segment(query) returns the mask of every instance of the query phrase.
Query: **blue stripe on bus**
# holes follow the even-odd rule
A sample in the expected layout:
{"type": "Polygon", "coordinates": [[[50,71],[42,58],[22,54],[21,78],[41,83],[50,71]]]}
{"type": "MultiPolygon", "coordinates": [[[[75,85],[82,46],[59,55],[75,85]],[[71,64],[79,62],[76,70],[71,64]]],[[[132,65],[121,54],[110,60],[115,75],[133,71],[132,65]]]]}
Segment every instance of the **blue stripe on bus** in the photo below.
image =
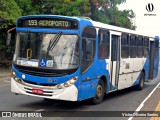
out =
{"type": "MultiPolygon", "coordinates": [[[[21,72],[14,68],[16,67],[12,66],[13,71],[15,72],[17,77],[23,80],[22,75],[25,75],[26,76],[25,80],[29,82],[33,82],[37,84],[37,85],[42,84],[58,84],[63,83],[71,79],[76,76],[80,76],[78,74],[80,70],[79,68],[74,74],[64,76],[56,77],[47,77],[35,76],[27,74],[21,72]],[[57,80],[53,83],[52,83],[48,80],[57,80]]],[[[78,79],[77,81],[79,81],[78,79]]]]}

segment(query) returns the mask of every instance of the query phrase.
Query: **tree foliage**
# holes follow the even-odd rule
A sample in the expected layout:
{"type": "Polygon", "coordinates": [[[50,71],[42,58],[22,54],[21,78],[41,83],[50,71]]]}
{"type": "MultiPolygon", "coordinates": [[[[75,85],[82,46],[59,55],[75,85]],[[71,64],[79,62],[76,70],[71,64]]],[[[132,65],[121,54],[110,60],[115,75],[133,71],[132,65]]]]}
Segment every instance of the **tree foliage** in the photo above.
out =
{"type": "Polygon", "coordinates": [[[20,8],[22,14],[20,15],[24,16],[29,15],[41,14],[43,9],[43,6],[46,1],[47,0],[15,0],[17,4],[20,8]]]}
{"type": "Polygon", "coordinates": [[[89,16],[90,11],[90,7],[89,0],[59,0],[52,2],[51,1],[53,0],[49,0],[45,5],[44,3],[44,11],[42,12],[49,14],[63,15],[70,16],[89,16]]]}
{"type": "Polygon", "coordinates": [[[15,1],[13,0],[0,0],[0,53],[4,52],[4,50],[7,54],[9,52],[6,45],[6,35],[7,29],[8,29],[14,26],[17,18],[21,15],[21,11],[19,7],[15,1]]]}
{"type": "Polygon", "coordinates": [[[20,8],[19,7],[15,1],[13,0],[0,0],[0,29],[2,29],[6,28],[11,25],[15,24],[17,17],[19,17],[21,14],[20,8]]]}
{"type": "Polygon", "coordinates": [[[6,28],[10,25],[14,25],[16,20],[19,16],[31,15],[38,14],[54,14],[58,15],[77,16],[82,16],[91,17],[91,19],[105,23],[127,28],[132,29],[134,29],[134,26],[132,24],[131,19],[134,18],[134,14],[132,10],[128,10],[120,11],[118,10],[117,5],[119,5],[125,2],[127,0],[0,0],[0,29],[5,28],[6,28]]]}
{"type": "Polygon", "coordinates": [[[126,10],[120,11],[117,6],[125,2],[127,0],[0,0],[0,46],[0,50],[6,50],[6,45],[5,47],[6,39],[6,31],[10,28],[14,26],[15,26],[16,20],[18,17],[22,16],[40,14],[53,14],[57,15],[76,16],[82,16],[89,17],[93,20],[109,24],[127,28],[131,29],[135,29],[135,26],[133,26],[131,19],[134,18],[134,14],[132,10],[126,10]]]}
{"type": "Polygon", "coordinates": [[[132,19],[135,17],[134,14],[135,13],[131,10],[124,10],[122,11],[118,10],[117,4],[118,5],[119,5],[125,2],[127,0],[92,0],[90,1],[91,3],[91,15],[90,17],[94,20],[109,24],[117,26],[126,28],[131,29],[135,29],[135,25],[134,27],[133,24],[131,20],[132,19]]]}

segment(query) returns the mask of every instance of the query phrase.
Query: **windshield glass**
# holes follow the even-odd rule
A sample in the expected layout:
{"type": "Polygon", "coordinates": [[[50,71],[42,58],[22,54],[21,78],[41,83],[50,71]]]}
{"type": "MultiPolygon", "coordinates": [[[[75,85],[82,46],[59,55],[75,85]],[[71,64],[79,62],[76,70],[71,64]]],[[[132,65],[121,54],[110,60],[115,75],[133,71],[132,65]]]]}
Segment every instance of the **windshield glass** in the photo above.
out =
{"type": "Polygon", "coordinates": [[[56,33],[58,34],[53,34],[35,33],[17,33],[16,49],[15,52],[13,60],[16,64],[24,66],[40,67],[44,67],[56,69],[70,69],[77,68],[79,64],[79,39],[77,35],[67,35],[56,33]]]}

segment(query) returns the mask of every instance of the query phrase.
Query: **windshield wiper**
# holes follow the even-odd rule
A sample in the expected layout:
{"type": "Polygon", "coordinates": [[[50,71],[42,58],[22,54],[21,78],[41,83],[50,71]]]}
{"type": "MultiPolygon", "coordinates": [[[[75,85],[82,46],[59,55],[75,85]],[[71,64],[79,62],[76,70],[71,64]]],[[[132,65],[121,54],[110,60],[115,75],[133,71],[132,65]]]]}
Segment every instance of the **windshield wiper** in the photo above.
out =
{"type": "Polygon", "coordinates": [[[54,38],[50,40],[47,50],[47,57],[50,50],[51,52],[55,46],[60,38],[62,34],[62,32],[58,32],[54,38]]]}
{"type": "Polygon", "coordinates": [[[59,32],[59,34],[58,32],[54,38],[50,40],[49,45],[47,51],[53,50],[53,49],[57,43],[60,38],[62,34],[62,32],[59,32]]]}

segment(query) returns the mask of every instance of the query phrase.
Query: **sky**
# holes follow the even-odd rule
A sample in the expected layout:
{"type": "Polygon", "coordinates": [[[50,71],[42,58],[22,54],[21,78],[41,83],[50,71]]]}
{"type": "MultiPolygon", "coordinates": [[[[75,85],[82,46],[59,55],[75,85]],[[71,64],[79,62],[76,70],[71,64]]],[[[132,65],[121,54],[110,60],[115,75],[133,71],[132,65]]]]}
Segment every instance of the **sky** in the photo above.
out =
{"type": "Polygon", "coordinates": [[[132,9],[134,12],[136,16],[135,17],[133,20],[133,24],[137,26],[136,31],[146,35],[156,36],[160,36],[160,0],[126,0],[126,3],[122,4],[118,7],[120,11],[121,10],[128,9],[132,9]],[[150,3],[152,3],[154,7],[154,10],[152,12],[148,12],[146,9],[146,6],[150,3]],[[150,16],[147,14],[154,14],[154,16],[150,16]],[[146,14],[148,15],[145,15],[146,14]]]}

